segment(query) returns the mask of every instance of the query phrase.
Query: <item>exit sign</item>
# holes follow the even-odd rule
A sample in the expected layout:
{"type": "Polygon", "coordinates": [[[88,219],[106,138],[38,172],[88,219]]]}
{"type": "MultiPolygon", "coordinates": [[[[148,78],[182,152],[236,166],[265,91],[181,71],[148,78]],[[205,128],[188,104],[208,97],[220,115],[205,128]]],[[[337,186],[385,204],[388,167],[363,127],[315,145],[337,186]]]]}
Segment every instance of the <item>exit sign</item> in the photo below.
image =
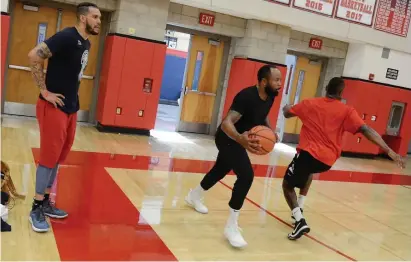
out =
{"type": "Polygon", "coordinates": [[[315,49],[321,50],[323,42],[322,39],[316,38],[311,38],[309,43],[309,47],[315,49]]]}
{"type": "Polygon", "coordinates": [[[213,15],[208,14],[204,13],[200,13],[199,19],[199,23],[205,25],[209,26],[213,26],[215,21],[215,16],[213,15]]]}

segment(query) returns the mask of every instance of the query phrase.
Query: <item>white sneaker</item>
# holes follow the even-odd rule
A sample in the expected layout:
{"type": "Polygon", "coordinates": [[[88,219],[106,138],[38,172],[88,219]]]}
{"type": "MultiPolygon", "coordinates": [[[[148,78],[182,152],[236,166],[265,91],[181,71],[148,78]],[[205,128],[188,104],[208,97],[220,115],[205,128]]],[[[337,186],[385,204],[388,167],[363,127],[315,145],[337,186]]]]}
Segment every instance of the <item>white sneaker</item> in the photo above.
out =
{"type": "Polygon", "coordinates": [[[3,218],[3,221],[7,222],[8,218],[8,210],[7,206],[5,206],[1,204],[0,205],[0,216],[2,220],[3,218]]]}
{"type": "Polygon", "coordinates": [[[246,246],[247,246],[247,242],[244,239],[241,233],[241,229],[239,228],[237,224],[227,224],[226,228],[225,226],[224,234],[225,236],[233,247],[238,248],[242,248],[246,246]]]}
{"type": "Polygon", "coordinates": [[[190,191],[186,197],[185,200],[188,205],[192,207],[198,212],[203,214],[207,214],[208,212],[208,208],[202,203],[203,199],[199,196],[192,191],[194,190],[190,190],[190,191]]]}

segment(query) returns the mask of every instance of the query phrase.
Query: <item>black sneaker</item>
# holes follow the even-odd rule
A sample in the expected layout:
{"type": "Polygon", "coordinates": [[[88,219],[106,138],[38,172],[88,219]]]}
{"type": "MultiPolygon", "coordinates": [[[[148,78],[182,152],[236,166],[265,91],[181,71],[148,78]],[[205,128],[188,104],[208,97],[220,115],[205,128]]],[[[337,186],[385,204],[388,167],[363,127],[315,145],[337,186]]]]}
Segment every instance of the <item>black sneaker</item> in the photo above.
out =
{"type": "MultiPolygon", "coordinates": [[[[295,225],[296,220],[294,216],[292,214],[291,217],[293,221],[293,225],[295,225]]],[[[302,215],[303,214],[303,210],[304,209],[300,208],[301,210],[302,215]]]]}
{"type": "Polygon", "coordinates": [[[299,239],[302,235],[310,232],[310,229],[306,222],[304,218],[299,221],[295,223],[293,232],[289,234],[288,235],[288,239],[291,240],[295,240],[299,239]]]}

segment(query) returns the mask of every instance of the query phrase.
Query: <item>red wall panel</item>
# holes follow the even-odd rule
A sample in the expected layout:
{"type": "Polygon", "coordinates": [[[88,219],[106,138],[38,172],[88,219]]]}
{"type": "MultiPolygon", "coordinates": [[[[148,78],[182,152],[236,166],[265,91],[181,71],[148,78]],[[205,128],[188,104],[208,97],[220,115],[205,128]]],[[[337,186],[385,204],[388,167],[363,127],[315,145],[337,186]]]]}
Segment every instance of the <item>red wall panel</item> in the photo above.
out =
{"type": "Polygon", "coordinates": [[[121,75],[122,82],[117,94],[119,94],[117,104],[122,110],[121,114],[116,116],[115,122],[115,126],[132,127],[144,126],[144,119],[138,115],[139,111],[145,109],[146,103],[146,97],[142,92],[144,77],[148,77],[151,75],[152,57],[154,50],[154,45],[148,42],[134,41],[130,41],[127,39],[125,55],[124,54],[122,76],[121,75]]]}
{"type": "Polygon", "coordinates": [[[107,37],[104,53],[99,93],[97,119],[99,123],[106,126],[137,129],[149,130],[154,128],[156,115],[160,93],[161,83],[165,59],[166,49],[165,44],[121,36],[115,35],[111,35],[107,37]],[[144,79],[152,79],[152,90],[148,93],[143,91],[144,79]],[[116,112],[118,108],[121,112],[116,112]],[[138,114],[142,111],[142,115],[138,114]]]}
{"type": "Polygon", "coordinates": [[[232,61],[226,94],[223,115],[224,118],[227,114],[231,105],[231,104],[238,92],[245,88],[257,83],[256,78],[254,75],[255,63],[245,59],[235,58],[232,61]]]}
{"type": "MultiPolygon", "coordinates": [[[[242,58],[234,58],[232,62],[228,84],[227,88],[223,114],[223,118],[226,116],[234,98],[238,92],[247,87],[257,84],[257,73],[260,68],[267,63],[250,60],[242,58]]],[[[280,92],[278,96],[276,97],[272,108],[269,114],[269,119],[272,127],[275,129],[281,104],[282,94],[284,92],[280,92]]],[[[286,65],[275,65],[281,71],[283,78],[282,89],[284,86],[284,82],[286,77],[287,69],[286,65]]]]}
{"type": "Polygon", "coordinates": [[[125,51],[126,39],[118,37],[108,36],[106,39],[101,72],[100,77],[100,83],[97,110],[97,120],[104,125],[113,125],[115,120],[118,96],[118,91],[121,85],[121,80],[123,65],[123,60],[125,51]]]}
{"type": "MultiPolygon", "coordinates": [[[[8,45],[8,39],[10,23],[10,19],[9,15],[3,14],[1,14],[1,64],[1,68],[0,66],[1,74],[1,90],[3,90],[4,82],[4,78],[6,67],[6,60],[8,45]]],[[[0,91],[0,95],[1,97],[1,93],[0,91]]]]}
{"type": "MultiPolygon", "coordinates": [[[[411,136],[411,90],[406,90],[386,85],[380,83],[376,83],[358,79],[345,79],[346,87],[343,94],[343,98],[345,98],[348,104],[353,106],[358,112],[361,117],[365,113],[365,123],[377,131],[382,136],[385,141],[393,150],[402,155],[406,155],[411,136]],[[393,102],[401,102],[406,104],[405,113],[403,119],[401,128],[398,136],[396,137],[386,135],[386,129],[389,119],[391,108],[393,102]],[[376,116],[376,121],[371,120],[371,116],[376,116]]],[[[348,152],[371,154],[376,155],[383,152],[379,147],[371,143],[363,136],[359,134],[353,136],[345,133],[343,151],[348,152]],[[362,138],[358,144],[357,138],[362,138]]]]}

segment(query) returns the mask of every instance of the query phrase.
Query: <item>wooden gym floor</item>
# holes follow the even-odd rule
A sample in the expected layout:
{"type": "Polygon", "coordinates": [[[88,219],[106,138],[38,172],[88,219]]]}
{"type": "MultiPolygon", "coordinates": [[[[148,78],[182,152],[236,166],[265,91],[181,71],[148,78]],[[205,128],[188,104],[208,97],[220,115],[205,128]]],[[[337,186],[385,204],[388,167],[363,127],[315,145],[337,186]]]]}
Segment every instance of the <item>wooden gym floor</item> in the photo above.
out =
{"type": "Polygon", "coordinates": [[[27,219],[34,193],[35,173],[35,163],[38,158],[39,133],[36,119],[4,116],[2,124],[2,159],[10,165],[13,179],[18,190],[28,196],[25,200],[16,201],[9,213],[9,222],[12,226],[12,232],[1,233],[1,260],[170,260],[340,260],[411,260],[411,158],[406,170],[399,170],[390,161],[341,158],[330,172],[316,177],[307,199],[304,214],[312,230],[310,234],[295,242],[289,241],[286,237],[291,230],[290,212],[282,195],[281,188],[282,177],[295,152],[295,148],[279,143],[270,156],[252,156],[256,177],[240,216],[240,226],[249,245],[245,250],[236,250],[230,247],[222,233],[228,214],[227,205],[236,176],[229,175],[206,194],[205,202],[211,211],[206,216],[196,213],[185,205],[184,198],[189,189],[197,185],[216,157],[217,152],[212,138],[205,136],[154,131],[152,137],[146,137],[99,133],[92,126],[79,125],[73,150],[60,170],[53,196],[58,206],[69,212],[69,217],[64,220],[51,220],[52,231],[45,234],[33,233],[27,219]]]}

